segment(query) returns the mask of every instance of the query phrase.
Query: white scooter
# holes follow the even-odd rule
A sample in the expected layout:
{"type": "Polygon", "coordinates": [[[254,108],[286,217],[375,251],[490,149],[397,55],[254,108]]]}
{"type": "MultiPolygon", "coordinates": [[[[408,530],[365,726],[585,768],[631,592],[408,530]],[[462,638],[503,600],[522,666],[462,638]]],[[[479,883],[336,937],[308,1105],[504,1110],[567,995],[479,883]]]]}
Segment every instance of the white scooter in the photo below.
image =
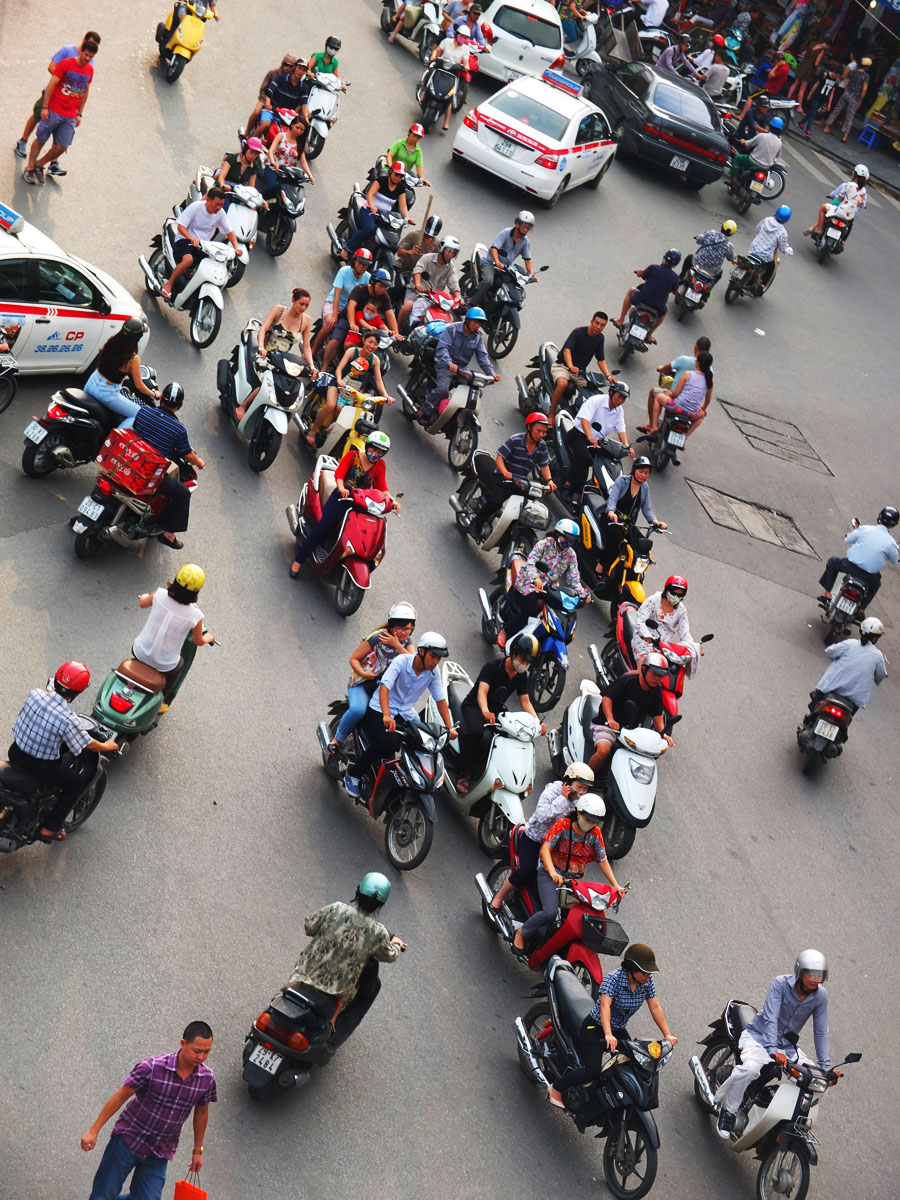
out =
{"type": "MultiPolygon", "coordinates": [[[[424,417],[421,422],[427,433],[433,436],[444,435],[448,440],[448,462],[454,470],[461,472],[469,465],[477,449],[480,427],[480,403],[482,390],[496,382],[493,377],[468,368],[460,368],[455,377],[468,387],[458,386],[451,389],[447,398],[440,402],[435,417],[429,421],[424,417]]],[[[418,397],[424,402],[427,391],[433,382],[413,365],[407,387],[399,386],[395,389],[401,401],[401,411],[409,421],[417,420],[419,411],[418,397]]],[[[413,348],[432,337],[431,325],[417,326],[406,339],[413,348]]]]}
{"type": "MultiPolygon", "coordinates": [[[[176,282],[172,297],[166,301],[174,310],[190,312],[190,336],[192,344],[202,349],[214,342],[220,328],[224,303],[223,289],[227,286],[231,264],[236,256],[232,245],[211,241],[201,241],[200,248],[204,255],[199,264],[181,275],[176,282]]],[[[179,237],[176,219],[171,217],[165,222],[162,233],[155,235],[151,243],[153,250],[149,263],[143,255],[138,260],[145,277],[148,291],[155,296],[161,296],[162,289],[177,265],[174,248],[179,237]]]]}
{"type": "Polygon", "coordinates": [[[309,160],[317,158],[323,149],[329,132],[336,122],[339,114],[339,95],[351,85],[343,81],[333,74],[318,74],[313,77],[313,84],[307,103],[310,120],[310,126],[307,141],[306,153],[309,160]]]}
{"type": "Polygon", "coordinates": [[[601,65],[601,57],[597,50],[596,27],[600,17],[597,13],[587,13],[585,18],[577,22],[582,30],[577,41],[564,45],[564,57],[567,65],[573,65],[577,75],[582,78],[588,75],[595,65],[601,65]]]}
{"type": "Polygon", "coordinates": [[[407,31],[406,21],[401,32],[402,36],[417,44],[419,58],[423,63],[427,63],[434,48],[446,35],[442,29],[443,7],[441,0],[425,0],[419,13],[418,19],[414,21],[411,29],[407,31]]]}
{"type": "MultiPolygon", "coordinates": [[[[487,750],[485,766],[470,773],[471,785],[468,792],[461,794],[455,788],[461,772],[458,741],[449,742],[444,757],[445,771],[443,789],[448,798],[463,815],[478,819],[478,840],[481,850],[490,857],[499,857],[507,852],[511,827],[524,821],[522,801],[531,792],[535,770],[535,740],[541,736],[541,721],[531,714],[520,710],[507,710],[497,714],[496,725],[486,727],[479,764],[487,750]]],[[[444,659],[440,668],[453,721],[459,725],[462,701],[475,685],[463,666],[444,659]]],[[[434,699],[429,696],[425,721],[441,723],[434,699]]]]}
{"type": "Polygon", "coordinates": [[[550,512],[543,499],[551,491],[548,485],[539,481],[530,481],[524,489],[511,492],[495,515],[486,531],[482,533],[476,520],[480,509],[483,488],[476,469],[476,460],[481,456],[483,460],[493,460],[493,456],[479,451],[465,471],[457,492],[449,497],[449,504],[455,513],[458,528],[484,550],[500,549],[502,559],[502,568],[506,568],[514,557],[526,558],[539,538],[550,526],[550,512]]]}
{"type": "MultiPolygon", "coordinates": [[[[653,815],[657,788],[657,761],[666,751],[669,745],[656,730],[643,727],[628,728],[623,725],[618,732],[617,744],[612,754],[608,784],[606,788],[607,814],[602,828],[609,859],[623,858],[631,849],[638,829],[648,825],[653,815]]],[[[548,733],[548,744],[553,765],[560,777],[571,762],[587,762],[594,751],[590,727],[592,723],[602,723],[601,692],[596,682],[584,679],[580,685],[580,695],[569,705],[559,728],[548,733]]],[[[589,652],[597,677],[605,686],[609,681],[595,645],[591,644],[589,652]]]]}
{"type": "Polygon", "coordinates": [[[291,416],[298,412],[305,400],[305,379],[309,374],[308,364],[298,356],[273,350],[264,357],[259,354],[257,340],[260,322],[252,318],[241,334],[240,340],[229,359],[218,360],[217,382],[221,410],[231,419],[240,435],[249,441],[248,464],[258,474],[270,467],[277,456],[291,416]],[[236,416],[236,409],[257,386],[259,391],[239,422],[236,416]]]}
{"type": "MultiPolygon", "coordinates": [[[[226,287],[232,289],[242,278],[249,261],[249,252],[257,242],[259,215],[264,205],[262,194],[256,188],[240,184],[232,186],[228,194],[228,216],[239,247],[238,254],[230,265],[230,272],[226,287]]],[[[210,167],[200,166],[190,186],[185,204],[173,209],[176,219],[184,207],[197,200],[202,199],[215,183],[215,173],[210,167]]],[[[217,231],[212,241],[224,241],[224,235],[217,231]]]]}

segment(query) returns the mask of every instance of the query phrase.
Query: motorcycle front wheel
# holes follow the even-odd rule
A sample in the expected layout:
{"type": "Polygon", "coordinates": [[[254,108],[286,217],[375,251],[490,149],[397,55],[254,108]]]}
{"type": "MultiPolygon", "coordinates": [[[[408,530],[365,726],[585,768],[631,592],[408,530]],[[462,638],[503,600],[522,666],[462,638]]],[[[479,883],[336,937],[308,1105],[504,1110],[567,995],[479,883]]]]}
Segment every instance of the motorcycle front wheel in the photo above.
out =
{"type": "Polygon", "coordinates": [[[491,318],[489,324],[487,342],[489,354],[496,359],[502,359],[511,353],[517,341],[518,335],[518,329],[508,315],[501,313],[491,318]]]}
{"type": "Polygon", "coordinates": [[[468,533],[471,523],[472,517],[470,509],[474,498],[480,486],[479,479],[468,479],[462,485],[458,493],[458,498],[463,511],[454,513],[457,527],[463,534],[468,533]]]}
{"type": "Polygon", "coordinates": [[[17,389],[17,381],[15,373],[11,373],[0,380],[0,413],[6,410],[14,399],[17,389]]]}
{"type": "Polygon", "coordinates": [[[306,154],[308,159],[315,159],[320,155],[324,147],[325,141],[322,135],[317,129],[310,127],[307,140],[306,154]]]}
{"type": "Polygon", "coordinates": [[[354,614],[360,606],[365,595],[365,590],[356,583],[345,568],[335,590],[334,600],[336,609],[341,616],[346,618],[354,614]]]}
{"type": "Polygon", "coordinates": [[[391,12],[387,6],[383,6],[380,19],[380,26],[383,32],[390,33],[394,23],[391,12]]]}
{"type": "Polygon", "coordinates": [[[242,279],[245,273],[247,264],[241,258],[237,258],[229,274],[228,280],[225,285],[226,289],[230,289],[237,285],[242,279]]]}
{"type": "Polygon", "coordinates": [[[565,690],[566,673],[557,659],[542,655],[531,674],[529,685],[530,695],[536,712],[543,713],[550,711],[558,702],[565,690]]]}
{"type": "Polygon", "coordinates": [[[437,105],[430,104],[424,109],[422,123],[425,130],[426,134],[431,132],[440,113],[437,105]]]}
{"type": "Polygon", "coordinates": [[[633,1116],[627,1123],[619,1150],[619,1131],[612,1132],[606,1141],[603,1154],[604,1175],[606,1183],[612,1193],[621,1200],[638,1200],[649,1193],[655,1180],[658,1164],[657,1150],[649,1143],[642,1125],[633,1116]]]}
{"type": "Polygon", "coordinates": [[[221,323],[222,313],[210,297],[206,296],[200,298],[192,308],[189,331],[191,342],[197,347],[202,349],[212,344],[218,334],[221,323]]]}
{"type": "Polygon", "coordinates": [[[259,427],[250,442],[248,450],[248,464],[254,472],[261,473],[270,467],[275,460],[279,451],[282,439],[282,435],[272,426],[268,420],[262,420],[259,427]]]}
{"type": "Polygon", "coordinates": [[[540,370],[535,370],[528,375],[524,381],[526,397],[518,396],[518,407],[523,416],[527,416],[543,407],[542,402],[543,382],[540,370]]]}
{"type": "Polygon", "coordinates": [[[477,448],[477,434],[474,428],[468,421],[462,422],[458,421],[448,444],[448,463],[456,472],[462,472],[471,462],[477,448]]]}
{"type": "Polygon", "coordinates": [[[499,858],[507,852],[511,827],[510,823],[499,807],[495,804],[491,804],[479,820],[478,829],[478,841],[479,847],[486,856],[493,858],[499,858]]]}
{"type": "Polygon", "coordinates": [[[267,230],[265,247],[268,254],[273,257],[281,256],[287,251],[292,242],[294,232],[286,215],[282,212],[278,212],[274,221],[267,230]]]}
{"type": "Polygon", "coordinates": [[[636,827],[628,824],[619,816],[613,812],[609,812],[603,823],[603,835],[608,857],[613,860],[623,858],[632,848],[636,835],[636,827]]]}
{"type": "Polygon", "coordinates": [[[67,818],[64,826],[68,833],[72,832],[84,823],[97,807],[104,794],[108,780],[108,776],[104,770],[100,775],[95,784],[86,791],[78,801],[67,818]]]}
{"type": "Polygon", "coordinates": [[[421,63],[427,63],[434,48],[435,40],[433,33],[425,30],[420,41],[418,51],[421,63]]]}
{"type": "Polygon", "coordinates": [[[388,859],[398,870],[405,871],[414,869],[422,863],[430,850],[434,834],[433,822],[419,802],[399,802],[388,817],[385,832],[385,848],[388,859]]]}
{"type": "Polygon", "coordinates": [[[165,75],[167,82],[171,84],[177,81],[186,66],[188,60],[181,55],[177,55],[167,64],[165,75]]]}
{"type": "Polygon", "coordinates": [[[762,1161],[757,1177],[757,1200],[805,1200],[810,1182],[810,1167],[807,1158],[792,1145],[783,1150],[775,1149],[762,1161]]]}
{"type": "MultiPolygon", "coordinates": [[[[729,1039],[719,1037],[706,1046],[700,1058],[700,1063],[704,1070],[714,1093],[729,1076],[736,1065],[734,1051],[729,1039]]],[[[694,1093],[698,1105],[706,1112],[712,1115],[714,1110],[709,1108],[698,1083],[695,1080],[694,1093]]]]}
{"type": "Polygon", "coordinates": [[[58,468],[58,464],[56,458],[52,452],[55,447],[63,444],[63,438],[48,434],[40,444],[29,442],[24,447],[22,458],[22,468],[24,473],[31,478],[44,478],[58,468]]]}

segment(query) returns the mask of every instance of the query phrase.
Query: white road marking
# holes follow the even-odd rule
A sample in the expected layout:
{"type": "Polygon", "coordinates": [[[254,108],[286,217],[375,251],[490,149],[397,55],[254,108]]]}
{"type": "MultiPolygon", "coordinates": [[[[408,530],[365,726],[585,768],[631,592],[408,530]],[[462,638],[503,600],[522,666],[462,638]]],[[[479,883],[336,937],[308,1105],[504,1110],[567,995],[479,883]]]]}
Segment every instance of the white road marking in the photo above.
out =
{"type": "MultiPolygon", "coordinates": [[[[814,166],[807,158],[792,147],[791,148],[791,155],[794,159],[820,182],[833,187],[833,177],[827,177],[814,166]]],[[[820,157],[817,153],[815,157],[820,157]]]]}

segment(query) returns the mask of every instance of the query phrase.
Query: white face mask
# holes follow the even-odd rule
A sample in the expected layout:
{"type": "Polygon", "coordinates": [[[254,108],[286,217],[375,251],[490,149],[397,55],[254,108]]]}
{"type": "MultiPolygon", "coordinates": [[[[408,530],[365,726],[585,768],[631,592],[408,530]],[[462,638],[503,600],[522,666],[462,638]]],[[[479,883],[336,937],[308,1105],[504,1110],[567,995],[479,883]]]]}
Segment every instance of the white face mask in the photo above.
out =
{"type": "Polygon", "coordinates": [[[511,660],[514,670],[518,673],[523,673],[527,672],[529,666],[528,662],[517,658],[512,658],[511,660]]]}
{"type": "Polygon", "coordinates": [[[595,827],[596,822],[595,818],[583,814],[579,812],[577,815],[576,822],[580,830],[585,834],[595,827]]]}

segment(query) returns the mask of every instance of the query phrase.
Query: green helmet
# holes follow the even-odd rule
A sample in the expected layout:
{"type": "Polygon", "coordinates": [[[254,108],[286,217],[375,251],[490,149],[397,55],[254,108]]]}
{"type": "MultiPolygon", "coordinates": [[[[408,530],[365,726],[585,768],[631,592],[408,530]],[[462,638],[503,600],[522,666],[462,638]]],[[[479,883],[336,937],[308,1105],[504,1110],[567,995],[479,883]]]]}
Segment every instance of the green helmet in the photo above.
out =
{"type": "Polygon", "coordinates": [[[385,875],[379,872],[368,872],[360,883],[357,890],[358,895],[368,897],[376,901],[380,904],[384,904],[388,900],[392,885],[385,875]]]}

